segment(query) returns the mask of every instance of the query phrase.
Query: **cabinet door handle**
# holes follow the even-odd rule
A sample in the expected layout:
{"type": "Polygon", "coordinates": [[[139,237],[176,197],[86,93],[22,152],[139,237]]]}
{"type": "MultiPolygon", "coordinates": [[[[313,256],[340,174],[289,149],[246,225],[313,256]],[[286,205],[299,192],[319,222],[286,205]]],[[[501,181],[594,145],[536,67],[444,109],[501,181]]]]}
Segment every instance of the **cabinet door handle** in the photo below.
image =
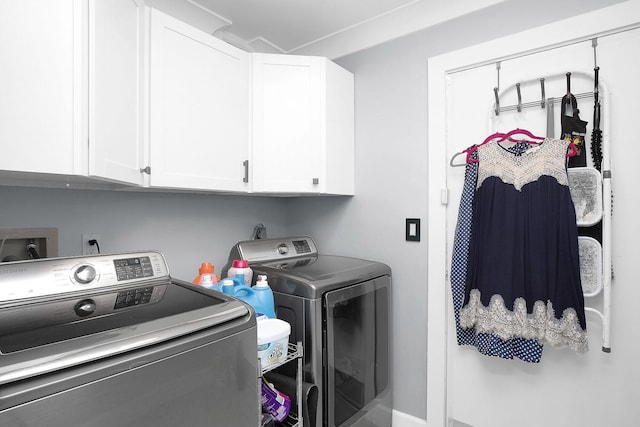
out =
{"type": "Polygon", "coordinates": [[[145,168],[141,168],[140,171],[141,173],[145,173],[149,175],[151,174],[151,170],[150,166],[146,166],[145,168]]]}
{"type": "Polygon", "coordinates": [[[313,178],[312,183],[315,185],[319,184],[319,178],[313,178]]]}
{"type": "Polygon", "coordinates": [[[244,176],[243,181],[244,183],[248,183],[249,181],[249,162],[250,161],[247,160],[243,161],[244,171],[244,176]]]}

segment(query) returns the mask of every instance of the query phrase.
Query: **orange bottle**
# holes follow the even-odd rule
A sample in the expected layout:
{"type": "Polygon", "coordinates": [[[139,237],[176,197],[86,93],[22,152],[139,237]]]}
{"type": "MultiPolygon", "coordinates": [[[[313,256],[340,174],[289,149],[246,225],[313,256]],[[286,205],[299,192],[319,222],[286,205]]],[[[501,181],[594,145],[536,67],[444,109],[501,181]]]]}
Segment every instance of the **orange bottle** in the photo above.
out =
{"type": "Polygon", "coordinates": [[[214,271],[214,265],[208,262],[203,262],[200,267],[198,276],[193,280],[194,285],[195,284],[201,284],[202,282],[202,276],[206,274],[212,275],[211,276],[215,284],[220,280],[215,276],[214,271]]]}

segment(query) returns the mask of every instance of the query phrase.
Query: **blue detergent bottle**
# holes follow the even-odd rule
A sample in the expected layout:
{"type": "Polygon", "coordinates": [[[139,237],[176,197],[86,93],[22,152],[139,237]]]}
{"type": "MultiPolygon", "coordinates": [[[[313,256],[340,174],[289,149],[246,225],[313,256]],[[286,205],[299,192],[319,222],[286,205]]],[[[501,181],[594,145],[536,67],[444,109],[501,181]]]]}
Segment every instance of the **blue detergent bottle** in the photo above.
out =
{"type": "Polygon", "coordinates": [[[231,278],[227,277],[216,284],[213,288],[214,289],[227,294],[234,296],[237,286],[240,286],[240,282],[236,278],[232,277],[231,278]]]}
{"type": "Polygon", "coordinates": [[[235,291],[234,286],[235,288],[235,282],[229,279],[225,279],[220,282],[218,286],[218,290],[226,294],[230,295],[234,295],[235,291]]]}
{"type": "Polygon", "coordinates": [[[241,274],[234,277],[227,277],[219,282],[215,289],[219,291],[244,301],[251,305],[256,312],[258,317],[261,313],[269,318],[276,318],[274,307],[273,293],[266,280],[266,276],[259,276],[259,280],[254,287],[249,287],[243,284],[243,278],[241,274]]]}
{"type": "Polygon", "coordinates": [[[243,284],[243,280],[242,273],[233,277],[227,277],[219,282],[215,289],[226,294],[244,301],[251,305],[257,313],[262,313],[259,309],[261,306],[254,290],[250,287],[243,284]]]}
{"type": "Polygon", "coordinates": [[[254,307],[257,313],[261,313],[270,318],[276,318],[274,307],[274,299],[272,290],[268,284],[266,275],[259,275],[256,284],[252,288],[256,297],[257,303],[254,307]]]}

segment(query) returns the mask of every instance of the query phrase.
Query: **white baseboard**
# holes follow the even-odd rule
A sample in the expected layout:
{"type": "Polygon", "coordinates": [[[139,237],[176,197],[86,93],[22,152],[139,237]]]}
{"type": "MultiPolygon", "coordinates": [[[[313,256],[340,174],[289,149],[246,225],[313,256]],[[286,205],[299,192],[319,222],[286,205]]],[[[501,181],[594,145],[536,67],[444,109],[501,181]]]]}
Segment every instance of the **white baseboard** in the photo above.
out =
{"type": "Polygon", "coordinates": [[[427,425],[426,420],[421,419],[393,409],[392,414],[392,427],[424,427],[427,425]]]}

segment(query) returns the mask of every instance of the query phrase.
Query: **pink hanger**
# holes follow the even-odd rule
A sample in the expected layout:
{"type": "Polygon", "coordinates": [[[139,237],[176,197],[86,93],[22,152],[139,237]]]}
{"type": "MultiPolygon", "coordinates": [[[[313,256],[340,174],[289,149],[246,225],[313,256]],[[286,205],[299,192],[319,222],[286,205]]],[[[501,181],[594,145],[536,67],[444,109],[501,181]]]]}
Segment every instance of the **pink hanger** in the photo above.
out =
{"type": "MultiPolygon", "coordinates": [[[[505,134],[498,142],[504,141],[505,139],[509,138],[514,135],[521,134],[525,135],[533,139],[543,140],[546,138],[535,135],[533,135],[529,130],[517,128],[505,134]]],[[[577,148],[573,142],[569,142],[569,147],[571,150],[565,157],[574,157],[577,153],[577,148]]],[[[532,141],[526,141],[529,143],[535,144],[539,144],[542,142],[532,141]]]]}
{"type": "MultiPolygon", "coordinates": [[[[532,134],[529,130],[517,128],[505,134],[498,142],[504,141],[505,139],[509,138],[514,135],[522,134],[528,137],[534,139],[543,140],[546,138],[532,134]]],[[[573,142],[569,142],[569,147],[571,150],[565,157],[574,157],[577,153],[577,148],[573,142]]],[[[535,144],[539,144],[542,142],[532,141],[527,141],[528,143],[535,144]]]]}
{"type": "Polygon", "coordinates": [[[472,146],[462,151],[467,153],[466,159],[467,163],[477,163],[478,161],[476,158],[475,160],[471,158],[471,154],[478,149],[478,147],[486,144],[494,139],[499,138],[504,138],[500,140],[504,140],[505,134],[500,132],[497,132],[487,137],[482,143],[475,145],[472,146]]]}
{"type": "MultiPolygon", "coordinates": [[[[497,132],[492,134],[485,138],[485,139],[482,143],[474,145],[454,155],[450,162],[451,166],[461,166],[463,165],[454,165],[453,161],[457,155],[466,153],[466,163],[476,163],[480,161],[472,159],[471,154],[481,146],[497,138],[501,138],[496,142],[501,142],[507,139],[511,139],[510,136],[521,134],[533,139],[531,140],[525,141],[531,144],[540,144],[545,138],[533,134],[525,129],[518,128],[506,133],[497,132]],[[541,141],[532,141],[537,139],[541,141]]],[[[571,141],[568,147],[572,150],[565,156],[572,157],[577,154],[577,148],[571,141]]]]}
{"type": "MultiPolygon", "coordinates": [[[[532,134],[529,130],[517,128],[507,133],[498,141],[496,142],[501,142],[509,138],[514,135],[522,134],[532,139],[543,140],[546,138],[538,136],[532,134]]],[[[536,141],[526,141],[529,143],[536,144],[540,144],[540,142],[536,141]]]]}

